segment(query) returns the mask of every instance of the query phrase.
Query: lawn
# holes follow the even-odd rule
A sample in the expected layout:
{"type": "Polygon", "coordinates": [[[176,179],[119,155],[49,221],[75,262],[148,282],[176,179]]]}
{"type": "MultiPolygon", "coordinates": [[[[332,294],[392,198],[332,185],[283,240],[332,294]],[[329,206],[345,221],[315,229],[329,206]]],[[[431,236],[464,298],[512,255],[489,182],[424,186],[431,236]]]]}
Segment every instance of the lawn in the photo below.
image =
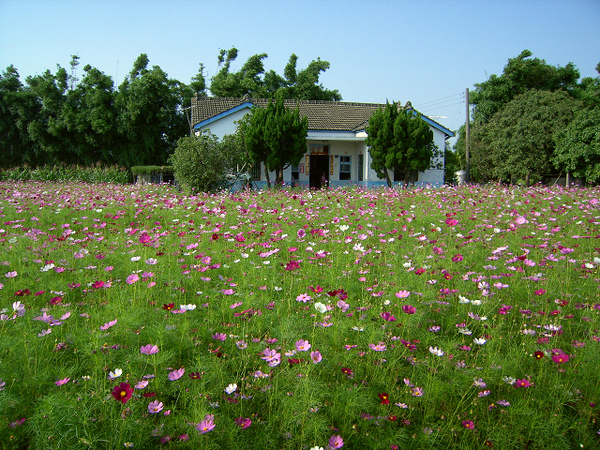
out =
{"type": "Polygon", "coordinates": [[[0,447],[10,449],[219,448],[310,449],[316,448],[531,449],[599,448],[600,444],[600,188],[474,186],[400,190],[282,190],[186,196],[170,187],[72,183],[2,182],[0,194],[0,447]]]}

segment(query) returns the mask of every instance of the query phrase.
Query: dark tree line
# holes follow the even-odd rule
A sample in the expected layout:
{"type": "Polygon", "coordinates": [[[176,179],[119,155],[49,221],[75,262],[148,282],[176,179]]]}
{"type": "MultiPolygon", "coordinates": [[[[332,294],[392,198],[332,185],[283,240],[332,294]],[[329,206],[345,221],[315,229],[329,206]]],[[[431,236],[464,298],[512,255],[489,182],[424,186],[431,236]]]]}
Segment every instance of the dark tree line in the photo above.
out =
{"type": "Polygon", "coordinates": [[[231,70],[232,63],[237,57],[237,49],[233,48],[219,53],[219,71],[211,80],[208,89],[203,63],[188,85],[172,78],[158,66],[151,66],[147,54],[140,54],[123,83],[116,87],[112,78],[91,65],[85,65],[78,79],[79,57],[73,56],[68,69],[58,66],[56,72],[47,71],[40,75],[30,76],[23,83],[16,68],[11,65],[0,74],[0,167],[33,166],[60,164],[75,164],[85,166],[100,164],[130,167],[136,165],[165,165],[180,138],[189,134],[190,126],[186,109],[190,106],[192,97],[206,95],[209,89],[212,95],[234,97],[246,95],[273,98],[279,93],[287,98],[308,99],[341,100],[338,90],[328,90],[319,83],[319,75],[329,68],[329,63],[318,58],[301,71],[296,68],[297,56],[292,54],[282,77],[272,70],[266,72],[263,64],[266,54],[252,55],[237,73],[231,70]]]}
{"type": "MultiPolygon", "coordinates": [[[[597,119],[600,108],[600,77],[580,79],[579,70],[571,63],[563,67],[550,66],[543,59],[533,58],[530,50],[525,50],[518,56],[509,60],[501,75],[493,75],[486,81],[475,85],[475,90],[470,97],[470,102],[473,107],[470,147],[471,181],[496,181],[529,184],[537,182],[549,174],[577,177],[586,182],[597,183],[600,179],[600,123],[597,119]]],[[[463,126],[456,147],[465,167],[465,131],[463,126]]],[[[595,68],[600,75],[600,63],[595,68]]]]}

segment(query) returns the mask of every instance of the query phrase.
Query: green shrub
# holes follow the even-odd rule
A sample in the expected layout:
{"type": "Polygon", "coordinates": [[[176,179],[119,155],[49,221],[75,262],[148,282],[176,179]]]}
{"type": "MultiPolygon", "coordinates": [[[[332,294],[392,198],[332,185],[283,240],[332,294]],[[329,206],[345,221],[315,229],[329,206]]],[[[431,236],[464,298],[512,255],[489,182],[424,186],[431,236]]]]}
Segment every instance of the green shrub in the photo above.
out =
{"type": "Polygon", "coordinates": [[[26,166],[13,168],[0,171],[0,181],[60,181],[65,182],[78,181],[82,181],[90,183],[109,183],[126,184],[130,182],[131,178],[130,172],[125,168],[118,166],[104,166],[98,165],[90,167],[56,165],[31,168],[26,166]]]}
{"type": "Polygon", "coordinates": [[[173,167],[176,180],[188,192],[214,192],[228,188],[234,180],[232,175],[242,158],[244,153],[236,145],[232,145],[232,139],[225,139],[221,144],[215,136],[209,133],[203,133],[198,136],[181,138],[173,155],[169,158],[169,162],[173,167]]]}

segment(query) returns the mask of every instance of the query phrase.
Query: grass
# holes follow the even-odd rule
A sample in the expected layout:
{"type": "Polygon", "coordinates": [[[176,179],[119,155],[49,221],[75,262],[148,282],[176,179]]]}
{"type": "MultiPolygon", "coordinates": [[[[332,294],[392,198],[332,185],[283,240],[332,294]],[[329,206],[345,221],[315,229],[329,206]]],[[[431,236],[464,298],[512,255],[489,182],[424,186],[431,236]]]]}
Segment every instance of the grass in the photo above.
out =
{"type": "Polygon", "coordinates": [[[597,448],[599,443],[600,283],[600,189],[495,186],[405,190],[266,191],[187,197],[169,187],[74,183],[4,182],[0,184],[0,310],[0,441],[2,448],[60,449],[113,448],[266,448],[270,449],[353,448],[463,448],[542,449],[597,448]]]}

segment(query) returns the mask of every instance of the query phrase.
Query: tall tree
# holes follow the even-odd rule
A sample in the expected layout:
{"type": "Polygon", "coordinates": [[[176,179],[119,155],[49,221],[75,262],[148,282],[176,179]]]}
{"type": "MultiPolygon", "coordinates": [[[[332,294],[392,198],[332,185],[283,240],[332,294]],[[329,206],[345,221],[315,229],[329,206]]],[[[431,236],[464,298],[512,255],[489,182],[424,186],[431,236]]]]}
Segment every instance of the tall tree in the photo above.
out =
{"type": "Polygon", "coordinates": [[[555,149],[554,132],[559,129],[568,125],[579,106],[579,102],[563,91],[554,92],[531,90],[515,98],[493,116],[490,122],[480,129],[484,145],[473,148],[475,162],[482,152],[484,161],[490,159],[493,167],[493,177],[500,180],[529,184],[541,180],[542,175],[552,171],[551,160],[555,149]]]}
{"type": "Polygon", "coordinates": [[[141,54],[135,62],[132,70],[127,78],[119,87],[116,104],[119,111],[118,124],[119,131],[123,138],[119,151],[118,160],[120,164],[129,167],[135,165],[155,164],[160,165],[165,164],[169,156],[174,150],[178,139],[188,134],[189,130],[186,117],[181,108],[183,85],[176,80],[169,79],[166,73],[157,65],[148,70],[149,61],[146,54],[141,54]]]}
{"type": "Polygon", "coordinates": [[[270,187],[268,171],[274,171],[276,175],[276,184],[283,184],[283,171],[289,166],[298,164],[306,151],[306,140],[308,129],[308,121],[306,117],[300,118],[299,109],[291,110],[285,107],[283,94],[278,94],[275,101],[270,101],[266,108],[254,108],[250,114],[249,120],[242,123],[245,140],[246,148],[252,161],[264,163],[267,180],[270,187]]]}
{"type": "Polygon", "coordinates": [[[438,154],[433,140],[433,132],[426,122],[410,108],[406,109],[399,108],[394,101],[391,105],[388,101],[385,108],[381,108],[373,113],[369,119],[369,124],[366,130],[368,136],[365,142],[368,147],[372,160],[371,166],[380,178],[385,178],[391,188],[392,183],[387,168],[402,177],[404,181],[408,182],[414,173],[424,171],[432,166],[432,158],[438,154]]]}
{"type": "Polygon", "coordinates": [[[22,84],[17,69],[11,65],[0,75],[0,152],[2,156],[0,160],[0,167],[10,167],[24,164],[37,165],[37,157],[35,143],[30,139],[27,127],[37,113],[38,107],[33,93],[22,84]]]}

